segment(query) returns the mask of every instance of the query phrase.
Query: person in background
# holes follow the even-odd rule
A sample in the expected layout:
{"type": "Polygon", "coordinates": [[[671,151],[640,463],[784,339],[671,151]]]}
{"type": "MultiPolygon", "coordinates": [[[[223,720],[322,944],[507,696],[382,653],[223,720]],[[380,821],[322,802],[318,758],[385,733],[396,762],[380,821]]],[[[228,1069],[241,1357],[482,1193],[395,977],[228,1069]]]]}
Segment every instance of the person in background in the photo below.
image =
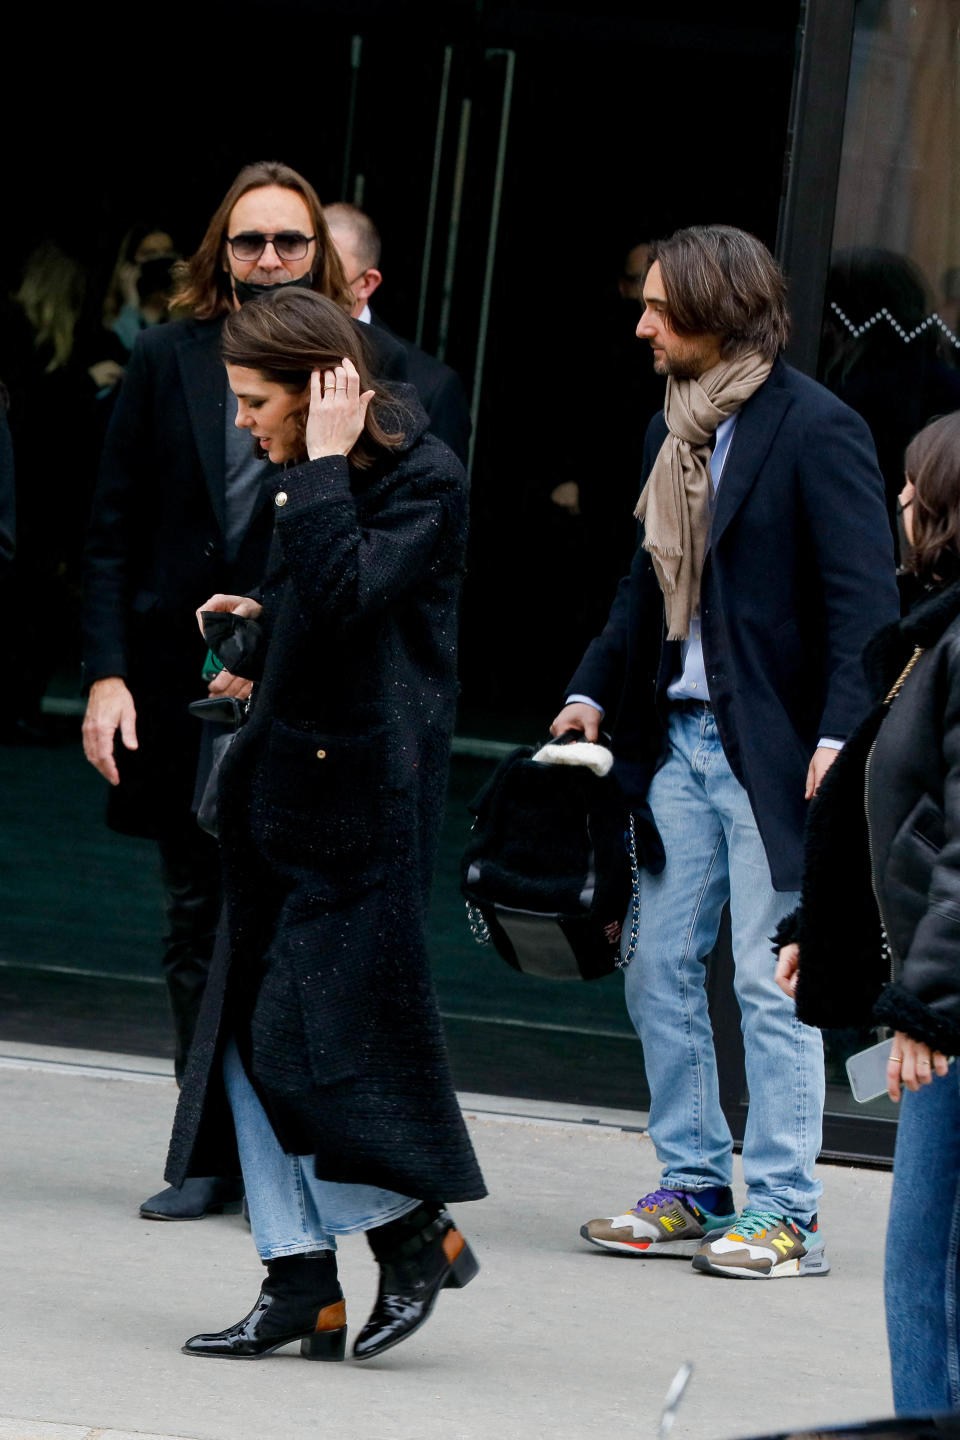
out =
{"type": "Polygon", "coordinates": [[[948,360],[943,332],[935,325],[926,323],[935,306],[923,273],[908,256],[880,248],[857,247],[835,253],[828,276],[820,360],[820,380],[867,421],[877,448],[879,466],[885,479],[888,514],[892,530],[896,529],[897,498],[902,482],[904,451],[912,436],[934,416],[960,407],[960,374],[948,360]]]}
{"type": "Polygon", "coordinates": [[[824,1274],[829,1268],[817,1213],[821,1187],[813,1168],[820,1146],[824,1082],[821,1036],[799,1023],[774,981],[767,937],[797,902],[805,808],[867,704],[859,657],[868,634],[897,611],[892,545],[873,444],[863,421],[827,391],[782,361],[789,326],[784,278],[766,247],[734,226],[683,229],[652,247],[637,338],[652,347],[654,368],[667,377],[666,404],[648,428],[639,502],[640,542],[602,633],[587,649],[551,731],[579,730],[594,741],[606,715],[618,774],[635,813],[640,864],[638,953],[624,975],[627,1009],[641,1039],[650,1095],[649,1130],[663,1168],[660,1186],[625,1212],[587,1222],[580,1234],[616,1255],[691,1256],[695,1270],[751,1279],[824,1274]],[[704,975],[727,900],[750,1101],[743,1146],[747,1204],[737,1218],[731,1189],[733,1141],[721,1104],[704,975]]]}
{"type": "Polygon", "coordinates": [[[103,325],[119,338],[127,354],[131,353],[140,330],[168,319],[170,297],[174,283],[173,270],[179,256],[170,233],[160,228],[139,224],[130,228],[123,238],[103,303],[103,325]]]}
{"type": "Polygon", "coordinates": [[[336,1268],[336,1236],[365,1232],[380,1269],[378,1300],[353,1349],[366,1360],[407,1339],[427,1319],[442,1288],[465,1286],[479,1268],[443,1201],[479,1199],[486,1193],[454,1091],[426,951],[424,924],[440,829],[456,698],[457,605],[464,567],[468,510],[466,473],[448,447],[432,435],[410,385],[386,393],[368,374],[358,330],[331,300],[302,290],[279,290],[226,319],[222,351],[242,431],[282,469],[263,476],[276,518],[276,560],[258,598],[217,594],[202,606],[201,625],[222,619],[251,639],[246,673],[256,680],[249,713],[225,757],[216,793],[225,893],[224,923],[175,1120],[167,1176],[177,1186],[190,1171],[208,1173],[231,1132],[221,1119],[228,1100],[246,1186],[252,1234],[268,1274],[251,1313],[224,1331],[194,1335],[183,1347],[187,1354],[216,1358],[260,1358],[298,1339],[307,1359],[343,1359],[347,1320],[336,1268]]]}
{"type": "Polygon", "coordinates": [[[340,256],[354,300],[351,314],[359,321],[385,331],[400,343],[407,356],[409,376],[428,415],[432,431],[446,442],[464,464],[468,459],[471,424],[467,397],[458,373],[410,341],[396,335],[370,306],[370,301],[383,279],[379,267],[381,252],[380,236],[371,218],[354,205],[338,202],[324,207],[324,214],[334,243],[340,256]]]}
{"type": "Polygon", "coordinates": [[[777,981],[807,1023],[823,1026],[890,1026],[894,1031],[886,1073],[889,1098],[901,1104],[885,1258],[886,1316],[896,1412],[912,1415],[960,1409],[960,1300],[956,1283],[960,1260],[960,1077],[954,1057],[960,1049],[960,412],[927,425],[907,446],[901,501],[905,538],[905,617],[880,631],[867,648],[866,664],[878,704],[839,757],[813,805],[806,835],[804,876],[799,908],[779,926],[777,981]]]}
{"type": "MultiPolygon", "coordinates": [[[[204,682],[205,651],[193,621],[198,596],[218,590],[247,592],[263,579],[274,516],[263,486],[263,460],[256,457],[235,425],[236,401],[229,391],[218,351],[224,319],[244,302],[281,286],[317,290],[349,311],[352,301],[314,189],[304,177],[278,161],[245,166],[217,207],[196,253],[183,266],[173,306],[182,318],[143,330],[136,341],[108,430],[87,537],[83,618],[85,679],[89,690],[83,733],[86,756],[110,784],[107,821],[115,831],[157,839],[167,903],[163,966],[174,1018],[176,1075],[183,1074],[208,970],[221,903],[216,842],[197,827],[193,811],[203,727],[187,711],[188,702],[206,695],[245,697],[250,685],[225,670],[204,682]]],[[[181,1190],[167,1190],[146,1200],[140,1211],[146,1219],[194,1219],[240,1201],[237,1176],[192,1177],[181,1190]]],[[[399,348],[385,336],[372,368],[404,378],[406,362],[399,348]]]]}
{"type": "Polygon", "coordinates": [[[121,375],[123,352],[116,338],[103,332],[91,310],[92,294],[85,265],[49,238],[41,242],[27,255],[18,286],[4,306],[0,322],[0,371],[9,392],[8,420],[17,461],[18,547],[8,581],[19,618],[10,635],[6,658],[7,700],[0,726],[0,736],[6,743],[48,744],[55,737],[41,706],[54,674],[59,671],[74,681],[78,664],[79,639],[76,628],[83,532],[94,486],[103,420],[97,398],[102,386],[112,386],[121,375]],[[69,449],[70,463],[66,467],[41,438],[54,433],[69,449]]]}

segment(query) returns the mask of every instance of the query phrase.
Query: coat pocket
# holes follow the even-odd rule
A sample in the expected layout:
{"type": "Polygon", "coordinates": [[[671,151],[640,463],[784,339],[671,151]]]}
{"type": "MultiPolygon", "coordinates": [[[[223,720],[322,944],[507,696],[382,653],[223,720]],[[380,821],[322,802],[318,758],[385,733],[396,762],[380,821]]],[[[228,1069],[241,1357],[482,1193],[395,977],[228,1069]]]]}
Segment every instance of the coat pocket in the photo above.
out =
{"type": "Polygon", "coordinates": [[[266,826],[265,847],[285,863],[306,869],[318,867],[340,871],[355,871],[377,859],[383,844],[382,814],[387,790],[387,731],[383,728],[354,737],[296,729],[276,719],[271,726],[264,771],[266,826]]]}

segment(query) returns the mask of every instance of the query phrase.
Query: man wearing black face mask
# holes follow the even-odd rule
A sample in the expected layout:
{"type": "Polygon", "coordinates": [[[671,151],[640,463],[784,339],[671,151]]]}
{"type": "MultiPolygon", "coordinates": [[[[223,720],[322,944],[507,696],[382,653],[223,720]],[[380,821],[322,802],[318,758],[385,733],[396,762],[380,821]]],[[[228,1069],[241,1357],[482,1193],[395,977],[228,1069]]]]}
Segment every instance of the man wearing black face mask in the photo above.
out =
{"type": "MultiPolygon", "coordinates": [[[[188,702],[208,695],[246,696],[250,683],[224,671],[206,682],[201,678],[205,653],[195,620],[196,605],[213,592],[246,593],[262,580],[272,528],[273,507],[264,485],[270,463],[250,450],[249,437],[235,427],[236,406],[218,353],[224,316],[263,291],[285,284],[311,287],[350,309],[352,300],[314,188],[287,165],[267,161],[243,169],[214,215],[196,253],[187,263],[171,308],[190,317],[152,328],[138,337],[107,434],[85,552],[84,663],[89,695],[83,730],[85,755],[110,783],[107,820],[112,829],[157,839],[168,903],[163,961],[176,1031],[175,1067],[178,1080],[184,1069],[204,987],[220,905],[217,843],[198,829],[192,810],[202,726],[187,713],[188,702]]],[[[140,1209],[147,1219],[192,1219],[240,1200],[228,1140],[222,1176],[197,1179],[152,1197],[140,1209]]],[[[372,368],[382,377],[406,378],[404,351],[388,337],[377,336],[372,368]]]]}

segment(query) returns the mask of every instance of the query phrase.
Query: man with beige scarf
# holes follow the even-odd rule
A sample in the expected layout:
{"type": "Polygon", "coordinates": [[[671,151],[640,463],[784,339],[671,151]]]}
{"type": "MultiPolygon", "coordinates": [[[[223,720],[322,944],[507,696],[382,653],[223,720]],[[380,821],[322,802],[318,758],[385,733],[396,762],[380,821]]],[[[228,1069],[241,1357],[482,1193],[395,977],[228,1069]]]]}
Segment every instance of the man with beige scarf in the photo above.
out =
{"type": "Polygon", "coordinates": [[[659,1187],[625,1213],[584,1224],[583,1238],[621,1255],[691,1255],[695,1270],[743,1278],[824,1274],[830,1269],[817,1216],[820,1183],[813,1173],[821,1137],[824,1079],[821,1034],[797,1022],[792,1003],[776,989],[769,936],[799,898],[804,812],[836,753],[869,705],[859,658],[871,633],[898,614],[892,542],[873,442],[864,422],[834,396],[781,360],[788,333],[784,278],[764,245],[741,230],[717,225],[684,230],[653,246],[637,337],[652,347],[655,370],[669,376],[664,411],[649,424],[637,509],[640,543],[602,633],[586,650],[552,730],[610,731],[617,770],[636,815],[641,863],[639,945],[624,978],[628,1011],[641,1039],[651,1098],[649,1127],[663,1170],[659,1187]],[[738,1217],[732,1193],[732,1140],[720,1101],[704,974],[726,901],[730,908],[736,996],[740,1007],[750,1103],[743,1146],[746,1204],[738,1217]]]}

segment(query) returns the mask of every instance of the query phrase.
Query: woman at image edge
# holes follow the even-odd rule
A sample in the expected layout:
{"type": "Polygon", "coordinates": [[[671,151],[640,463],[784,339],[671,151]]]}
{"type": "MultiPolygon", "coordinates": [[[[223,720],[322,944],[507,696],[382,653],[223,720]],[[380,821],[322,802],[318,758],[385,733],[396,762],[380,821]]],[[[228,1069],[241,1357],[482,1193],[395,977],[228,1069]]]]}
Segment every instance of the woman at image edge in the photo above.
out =
{"type": "Polygon", "coordinates": [[[443,1202],[482,1198],[485,1188],[454,1093],[422,933],[444,797],[455,701],[456,614],[467,530],[467,481],[458,459],[426,430],[427,420],[408,386],[388,396],[369,380],[355,327],[332,302],[314,292],[293,288],[245,305],[224,324],[223,354],[238,407],[237,421],[281,469],[268,475],[277,518],[273,556],[261,599],[216,595],[205,606],[261,625],[264,644],[249,714],[222,765],[217,799],[225,893],[224,920],[174,1125],[166,1178],[176,1185],[189,1173],[226,1174],[235,1129],[254,1241],[268,1274],[253,1310],[225,1331],[191,1337],[186,1354],[255,1359],[297,1339],[308,1359],[342,1359],[347,1328],[335,1257],[336,1236],[364,1231],[381,1270],[378,1300],[353,1349],[366,1359],[405,1339],[427,1318],[441,1287],[467,1284],[478,1265],[443,1202]]]}
{"type": "Polygon", "coordinates": [[[780,927],[777,981],[796,1000],[799,1019],[821,1026],[886,1024],[895,1031],[887,1070],[888,1094],[901,1102],[885,1260],[886,1317],[896,1411],[909,1416],[960,1408],[960,1083],[953,1056],[960,1052],[960,416],[958,411],[927,425],[905,451],[906,480],[899,499],[906,542],[905,583],[916,595],[903,620],[878,633],[864,657],[881,703],[848,742],[825,780],[808,819],[805,872],[800,908],[780,927]]]}

